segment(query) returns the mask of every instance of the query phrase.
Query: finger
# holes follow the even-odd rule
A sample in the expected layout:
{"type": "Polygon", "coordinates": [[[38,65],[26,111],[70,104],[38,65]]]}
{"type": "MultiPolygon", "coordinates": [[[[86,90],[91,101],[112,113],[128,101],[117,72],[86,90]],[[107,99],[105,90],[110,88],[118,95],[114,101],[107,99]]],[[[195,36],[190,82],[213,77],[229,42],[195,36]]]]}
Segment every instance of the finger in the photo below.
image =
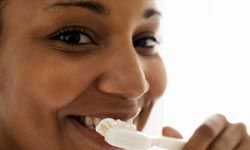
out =
{"type": "Polygon", "coordinates": [[[249,150],[250,148],[250,138],[248,135],[246,136],[245,137],[238,147],[237,146],[236,150],[249,150]]]}
{"type": "Polygon", "coordinates": [[[167,126],[168,127],[164,127],[162,130],[162,135],[165,136],[177,138],[182,138],[182,135],[175,129],[171,127],[167,126]]]}
{"type": "Polygon", "coordinates": [[[209,118],[199,127],[198,128],[191,137],[187,144],[185,145],[184,150],[203,150],[207,149],[210,144],[211,143],[219,136],[228,125],[229,124],[225,117],[221,115],[217,114],[209,118]]]}
{"type": "Polygon", "coordinates": [[[241,123],[236,123],[238,124],[229,125],[223,133],[208,147],[210,147],[209,150],[228,149],[234,149],[240,144],[242,140],[246,135],[246,129],[245,125],[241,123]]]}

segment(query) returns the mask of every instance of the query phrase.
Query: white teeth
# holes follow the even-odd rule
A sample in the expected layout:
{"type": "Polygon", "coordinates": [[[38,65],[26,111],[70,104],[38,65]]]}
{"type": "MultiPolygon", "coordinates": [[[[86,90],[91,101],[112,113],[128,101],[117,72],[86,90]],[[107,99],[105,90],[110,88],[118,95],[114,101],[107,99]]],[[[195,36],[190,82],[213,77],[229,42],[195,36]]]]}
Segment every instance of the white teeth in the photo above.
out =
{"type": "Polygon", "coordinates": [[[89,126],[93,125],[93,119],[90,117],[86,116],[85,119],[85,123],[88,127],[89,126]]]}
{"type": "Polygon", "coordinates": [[[84,122],[87,127],[94,130],[95,128],[95,126],[97,126],[101,120],[101,118],[87,116],[86,117],[82,117],[82,120],[84,118],[83,122],[84,122]]]}
{"type": "Polygon", "coordinates": [[[96,126],[100,123],[101,119],[96,117],[94,119],[94,125],[96,126]]]}

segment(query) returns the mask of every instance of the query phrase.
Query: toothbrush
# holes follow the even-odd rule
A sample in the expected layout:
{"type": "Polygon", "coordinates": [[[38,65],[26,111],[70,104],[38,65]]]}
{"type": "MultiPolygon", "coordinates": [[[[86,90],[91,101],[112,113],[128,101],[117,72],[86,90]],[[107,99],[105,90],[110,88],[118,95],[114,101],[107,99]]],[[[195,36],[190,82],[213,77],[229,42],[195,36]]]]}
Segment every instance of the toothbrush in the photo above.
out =
{"type": "Polygon", "coordinates": [[[125,122],[120,120],[115,120],[110,118],[106,118],[101,121],[96,127],[96,131],[104,137],[106,142],[114,146],[128,150],[145,150],[155,146],[161,148],[161,149],[174,150],[182,150],[186,142],[180,139],[178,139],[167,137],[151,137],[138,131],[136,131],[136,127],[134,124],[125,122]]]}

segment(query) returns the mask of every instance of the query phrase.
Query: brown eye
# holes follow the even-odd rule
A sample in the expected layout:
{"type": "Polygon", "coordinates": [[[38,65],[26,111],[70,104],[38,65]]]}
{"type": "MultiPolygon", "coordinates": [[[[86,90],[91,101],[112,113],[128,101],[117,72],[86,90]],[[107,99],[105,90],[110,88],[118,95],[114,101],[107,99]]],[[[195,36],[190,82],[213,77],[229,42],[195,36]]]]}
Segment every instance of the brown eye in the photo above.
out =
{"type": "Polygon", "coordinates": [[[64,32],[52,38],[55,40],[58,40],[68,44],[74,45],[91,44],[92,42],[92,40],[85,34],[78,31],[68,31],[64,32]]]}
{"type": "Polygon", "coordinates": [[[133,42],[134,47],[147,48],[153,48],[157,45],[159,44],[159,43],[155,37],[145,37],[138,39],[133,42]]]}
{"type": "Polygon", "coordinates": [[[73,45],[77,46],[78,45],[82,45],[93,44],[94,42],[91,37],[90,35],[84,28],[78,27],[72,26],[74,27],[68,27],[61,29],[60,29],[51,35],[50,36],[51,39],[54,40],[62,42],[69,45],[73,45]]]}

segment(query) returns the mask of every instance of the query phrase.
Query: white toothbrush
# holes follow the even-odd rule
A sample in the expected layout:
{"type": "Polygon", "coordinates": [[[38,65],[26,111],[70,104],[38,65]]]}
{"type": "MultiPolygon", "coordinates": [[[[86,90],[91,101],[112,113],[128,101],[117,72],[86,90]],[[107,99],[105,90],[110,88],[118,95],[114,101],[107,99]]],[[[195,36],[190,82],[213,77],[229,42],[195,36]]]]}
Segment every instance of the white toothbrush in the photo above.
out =
{"type": "Polygon", "coordinates": [[[110,118],[106,118],[101,121],[96,127],[96,131],[103,136],[104,136],[106,142],[114,146],[128,150],[145,150],[150,148],[156,146],[162,149],[173,150],[182,150],[186,142],[180,139],[178,139],[167,137],[160,137],[154,138],[137,131],[135,125],[119,120],[115,120],[110,118]]]}

